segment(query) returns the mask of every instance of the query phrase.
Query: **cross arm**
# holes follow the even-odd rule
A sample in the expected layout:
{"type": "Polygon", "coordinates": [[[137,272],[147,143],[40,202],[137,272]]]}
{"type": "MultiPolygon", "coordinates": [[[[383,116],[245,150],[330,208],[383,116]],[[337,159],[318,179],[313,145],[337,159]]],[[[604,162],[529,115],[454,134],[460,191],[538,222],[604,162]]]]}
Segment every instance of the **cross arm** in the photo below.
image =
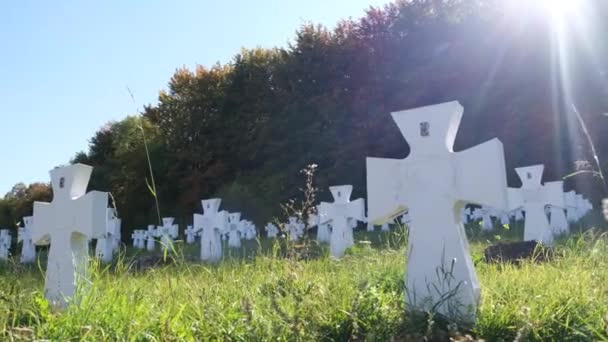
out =
{"type": "Polygon", "coordinates": [[[503,145],[497,138],[486,142],[461,152],[455,153],[454,161],[456,172],[456,180],[458,195],[458,199],[467,203],[481,204],[486,205],[502,210],[506,210],[508,205],[507,192],[506,171],[503,145]]]}

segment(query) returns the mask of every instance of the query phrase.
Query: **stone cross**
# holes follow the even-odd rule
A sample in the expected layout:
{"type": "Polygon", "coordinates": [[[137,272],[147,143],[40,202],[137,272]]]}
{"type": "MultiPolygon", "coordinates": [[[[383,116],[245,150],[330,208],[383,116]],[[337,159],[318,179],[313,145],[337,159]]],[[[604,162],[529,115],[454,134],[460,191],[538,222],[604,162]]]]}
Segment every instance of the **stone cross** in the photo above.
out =
{"type": "Polygon", "coordinates": [[[137,233],[139,238],[137,246],[140,249],[145,249],[146,247],[147,230],[143,229],[145,230],[138,230],[137,233]]]}
{"type": "Polygon", "coordinates": [[[155,249],[155,238],[157,235],[157,231],[156,226],[152,225],[148,225],[148,229],[147,229],[145,237],[146,239],[146,249],[149,251],[154,251],[155,249]]]}
{"type": "Polygon", "coordinates": [[[139,230],[134,230],[132,234],[131,233],[132,245],[135,248],[140,248],[140,241],[141,237],[140,232],[139,230]]]}
{"type": "Polygon", "coordinates": [[[345,185],[329,187],[334,199],[333,203],[322,202],[320,205],[321,211],[326,214],[326,218],[331,224],[333,228],[330,239],[330,252],[333,257],[338,258],[343,257],[346,250],[354,245],[353,232],[349,220],[363,221],[365,218],[365,201],[362,199],[351,201],[350,197],[353,189],[352,185],[345,185]]]}
{"type": "Polygon", "coordinates": [[[532,166],[516,168],[517,173],[522,182],[522,188],[509,188],[508,193],[509,207],[514,209],[522,206],[525,213],[524,234],[524,241],[538,241],[549,246],[553,244],[554,235],[551,229],[545,210],[545,206],[552,205],[560,207],[564,207],[563,182],[548,182],[543,185],[542,180],[544,165],[540,164],[532,166]]]}
{"type": "Polygon", "coordinates": [[[201,240],[201,244],[200,257],[202,261],[216,262],[222,259],[222,244],[221,235],[227,231],[228,223],[228,213],[225,211],[219,211],[222,199],[216,198],[201,201],[203,210],[203,214],[194,214],[193,219],[193,228],[195,232],[200,232],[201,240]]]}
{"type": "Polygon", "coordinates": [[[493,222],[491,216],[491,208],[490,208],[486,206],[482,206],[479,208],[474,209],[473,213],[473,217],[476,219],[480,219],[481,221],[481,227],[483,231],[490,231],[494,229],[493,222]]]}
{"type": "Polygon", "coordinates": [[[242,221],[241,223],[241,213],[228,213],[228,243],[229,247],[237,248],[241,248],[242,221]]]}
{"type": "Polygon", "coordinates": [[[0,260],[8,260],[10,253],[11,244],[12,240],[12,237],[9,230],[7,229],[4,229],[0,230],[0,260]]]}
{"type": "Polygon", "coordinates": [[[367,177],[369,216],[373,223],[380,225],[389,222],[409,209],[412,222],[409,234],[408,247],[406,299],[410,306],[425,310],[437,309],[441,313],[447,315],[458,315],[463,318],[474,320],[477,306],[480,300],[480,288],[470,254],[464,227],[460,221],[460,210],[467,203],[491,206],[506,210],[506,179],[504,155],[502,143],[495,139],[460,152],[454,152],[453,147],[464,109],[457,101],[441,104],[393,113],[393,118],[409,145],[411,152],[405,160],[376,158],[367,158],[367,177]]]}
{"type": "Polygon", "coordinates": [[[46,298],[56,307],[64,307],[73,296],[76,288],[87,278],[87,267],[89,259],[88,246],[88,239],[95,239],[104,235],[106,228],[106,210],[108,203],[108,193],[94,191],[86,194],[88,184],[93,168],[82,164],[77,164],[53,169],[50,173],[54,197],[52,203],[35,202],[33,209],[33,222],[32,237],[35,244],[50,241],[50,247],[46,272],[45,287],[46,298]]]}
{"type": "Polygon", "coordinates": [[[257,236],[257,230],[255,224],[251,221],[245,221],[244,224],[244,238],[247,240],[254,240],[257,236]]]}
{"type": "Polygon", "coordinates": [[[103,237],[97,239],[96,252],[97,257],[104,263],[110,263],[112,260],[114,250],[113,246],[113,242],[116,231],[116,221],[115,209],[111,208],[107,208],[106,212],[107,216],[106,227],[106,232],[103,237]]]}
{"type": "Polygon", "coordinates": [[[297,217],[290,217],[288,218],[289,222],[286,225],[286,229],[289,235],[291,241],[296,241],[304,235],[304,226],[303,224],[299,222],[297,217]]]}
{"type": "Polygon", "coordinates": [[[185,230],[186,242],[187,244],[191,244],[195,243],[196,239],[196,233],[192,225],[188,225],[185,230]]]}
{"type": "Polygon", "coordinates": [[[33,221],[31,216],[29,217],[23,217],[23,227],[18,228],[18,242],[22,243],[20,263],[30,263],[34,261],[36,257],[36,253],[35,246],[32,239],[32,231],[33,221]]]}
{"type": "Polygon", "coordinates": [[[174,250],[173,245],[174,241],[178,236],[178,229],[179,229],[178,225],[174,224],[175,219],[172,217],[162,218],[163,225],[157,227],[156,234],[157,237],[160,237],[160,241],[163,251],[170,250],[174,250]]]}
{"type": "Polygon", "coordinates": [[[265,227],[265,229],[267,233],[267,237],[270,238],[276,238],[279,232],[278,227],[272,223],[268,223],[265,227]]]}

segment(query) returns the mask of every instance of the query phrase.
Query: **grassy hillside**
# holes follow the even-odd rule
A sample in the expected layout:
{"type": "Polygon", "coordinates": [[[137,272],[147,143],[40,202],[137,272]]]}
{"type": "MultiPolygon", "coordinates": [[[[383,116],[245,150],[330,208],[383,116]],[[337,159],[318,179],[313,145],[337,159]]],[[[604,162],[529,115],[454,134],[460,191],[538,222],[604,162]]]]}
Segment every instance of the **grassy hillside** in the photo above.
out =
{"type": "Polygon", "coordinates": [[[247,257],[227,257],[221,265],[211,266],[185,261],[197,257],[196,246],[186,247],[173,256],[174,264],[141,272],[130,271],[127,266],[134,255],[127,256],[115,265],[104,269],[95,265],[91,285],[77,304],[60,314],[53,314],[42,297],[42,274],[37,268],[5,264],[0,273],[0,330],[3,338],[67,340],[229,340],[387,340],[393,336],[398,340],[421,340],[424,336],[444,341],[449,335],[466,340],[466,335],[491,341],[502,340],[608,340],[608,236],[588,233],[560,242],[554,261],[544,264],[525,263],[520,266],[486,265],[479,256],[485,244],[475,242],[472,247],[483,292],[483,301],[476,326],[466,327],[426,315],[406,313],[403,284],[405,251],[394,237],[376,234],[374,243],[358,245],[344,260],[336,261],[324,256],[307,261],[275,257],[271,249],[260,250],[255,242],[245,248],[247,257]]]}

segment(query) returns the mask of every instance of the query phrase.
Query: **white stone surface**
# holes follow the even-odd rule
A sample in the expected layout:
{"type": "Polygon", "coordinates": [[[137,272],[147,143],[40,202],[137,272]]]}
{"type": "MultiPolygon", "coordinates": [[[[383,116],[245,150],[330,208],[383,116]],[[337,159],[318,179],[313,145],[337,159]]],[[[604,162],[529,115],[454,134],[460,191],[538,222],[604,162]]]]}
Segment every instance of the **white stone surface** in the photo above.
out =
{"type": "Polygon", "coordinates": [[[493,222],[491,217],[492,209],[486,206],[482,206],[473,210],[473,218],[476,220],[480,220],[480,226],[482,230],[487,232],[493,230],[494,226],[493,227],[493,222]]]}
{"type": "Polygon", "coordinates": [[[139,230],[134,230],[131,235],[132,245],[132,247],[137,248],[139,248],[140,244],[141,237],[140,232],[139,230]]]}
{"type": "Polygon", "coordinates": [[[513,209],[522,207],[525,213],[524,236],[524,241],[539,241],[549,246],[553,245],[554,235],[551,229],[548,218],[545,212],[545,206],[552,205],[559,207],[564,207],[563,182],[548,182],[543,185],[542,180],[544,165],[540,164],[532,166],[516,168],[517,173],[522,182],[522,188],[508,188],[509,206],[513,209]]]}
{"type": "Polygon", "coordinates": [[[33,222],[33,218],[31,217],[23,217],[23,226],[18,229],[18,240],[22,245],[20,263],[30,263],[35,261],[36,256],[36,252],[34,243],[32,237],[33,222]]]}
{"type": "Polygon", "coordinates": [[[203,214],[194,214],[193,225],[195,231],[200,232],[201,240],[201,244],[200,257],[202,261],[216,262],[222,259],[222,242],[221,235],[225,233],[228,229],[228,213],[225,211],[220,211],[221,199],[216,198],[201,201],[203,210],[203,214]]]}
{"type": "Polygon", "coordinates": [[[278,235],[279,231],[278,227],[274,224],[272,223],[268,223],[265,227],[265,229],[267,233],[267,237],[270,238],[276,238],[278,235]]]}
{"type": "Polygon", "coordinates": [[[174,241],[178,236],[179,229],[178,225],[174,224],[175,218],[171,217],[162,218],[163,225],[157,227],[156,232],[156,236],[160,238],[161,248],[165,251],[170,250],[174,250],[174,241]]]}
{"type": "Polygon", "coordinates": [[[557,235],[567,234],[569,231],[569,224],[566,217],[565,209],[560,207],[554,206],[550,206],[550,226],[554,234],[557,235]]]}
{"type": "Polygon", "coordinates": [[[157,232],[156,226],[152,225],[149,225],[147,230],[146,233],[146,249],[149,251],[154,251],[156,242],[155,237],[156,237],[158,233],[157,232]]]}
{"type": "Polygon", "coordinates": [[[409,209],[412,225],[409,233],[407,277],[407,301],[410,305],[427,311],[439,303],[437,310],[445,315],[458,315],[464,318],[474,319],[476,308],[480,300],[480,288],[470,255],[468,242],[460,217],[460,211],[465,203],[487,205],[506,210],[506,178],[503,146],[499,140],[494,139],[461,152],[453,152],[453,146],[464,109],[456,101],[442,104],[393,113],[393,118],[411,148],[409,156],[404,160],[367,158],[367,178],[369,215],[375,224],[383,224],[389,222],[409,209]],[[448,301],[440,298],[445,294],[453,294],[448,301]]]}
{"type": "Polygon", "coordinates": [[[291,241],[298,241],[302,236],[303,238],[305,225],[300,222],[299,221],[297,217],[290,217],[288,218],[289,222],[286,225],[286,229],[289,235],[289,237],[291,241]]]}
{"type": "Polygon", "coordinates": [[[122,239],[122,221],[117,215],[117,213],[115,209],[114,210],[113,227],[114,228],[112,236],[112,246],[113,252],[119,250],[122,239]]]}
{"type": "Polygon", "coordinates": [[[188,244],[194,244],[196,241],[196,233],[192,225],[188,225],[186,228],[185,232],[186,242],[188,244]]]}
{"type": "Polygon", "coordinates": [[[241,248],[241,234],[242,226],[241,217],[241,213],[228,213],[228,243],[229,247],[236,248],[241,248]]]}
{"type": "Polygon", "coordinates": [[[32,238],[35,243],[50,241],[50,248],[46,273],[45,286],[45,296],[56,307],[64,307],[73,296],[77,285],[82,283],[87,277],[87,268],[89,259],[88,248],[88,238],[96,239],[104,235],[106,228],[106,208],[108,204],[108,193],[94,191],[86,194],[88,184],[93,168],[82,163],[54,169],[50,173],[54,197],[51,203],[34,202],[32,238]]]}
{"type": "Polygon", "coordinates": [[[10,250],[12,239],[12,237],[9,230],[7,229],[1,229],[0,232],[0,260],[8,260],[10,254],[10,250]]]}
{"type": "Polygon", "coordinates": [[[144,249],[146,248],[147,230],[137,230],[136,233],[137,238],[135,247],[139,249],[144,249]]]}
{"type": "Polygon", "coordinates": [[[329,243],[331,235],[331,226],[327,219],[327,213],[320,211],[324,209],[317,205],[317,214],[309,216],[308,224],[310,228],[317,226],[317,238],[316,238],[319,243],[329,243]]]}
{"type": "Polygon", "coordinates": [[[350,198],[353,188],[351,185],[329,187],[334,199],[334,203],[323,202],[320,204],[321,212],[325,213],[327,221],[331,223],[332,229],[330,240],[330,252],[333,257],[338,258],[343,257],[346,250],[354,245],[352,225],[348,220],[361,221],[365,220],[365,203],[363,199],[358,199],[351,202],[350,198]]]}
{"type": "Polygon", "coordinates": [[[109,263],[112,261],[114,249],[114,244],[113,242],[115,239],[117,219],[115,213],[115,209],[111,208],[107,208],[106,213],[107,217],[106,224],[106,231],[103,237],[97,238],[96,251],[96,255],[101,261],[105,263],[109,263]]]}
{"type": "Polygon", "coordinates": [[[390,226],[388,222],[386,222],[381,225],[381,231],[384,232],[390,232],[390,226]]]}

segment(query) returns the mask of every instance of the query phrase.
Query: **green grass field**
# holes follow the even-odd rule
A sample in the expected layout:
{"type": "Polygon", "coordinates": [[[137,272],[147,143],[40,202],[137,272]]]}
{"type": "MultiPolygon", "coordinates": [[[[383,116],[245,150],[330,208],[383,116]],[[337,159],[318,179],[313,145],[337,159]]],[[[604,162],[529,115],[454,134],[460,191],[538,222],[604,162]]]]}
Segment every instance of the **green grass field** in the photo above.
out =
{"type": "Polygon", "coordinates": [[[198,252],[197,246],[189,246],[168,257],[177,260],[174,264],[140,272],[129,271],[128,264],[134,256],[130,250],[115,265],[103,267],[93,264],[91,283],[76,303],[62,313],[53,313],[41,294],[43,275],[36,265],[26,267],[11,263],[3,265],[0,271],[0,334],[3,340],[30,340],[34,339],[110,341],[119,340],[149,341],[196,340],[297,340],[308,341],[331,340],[447,340],[450,336],[463,341],[470,337],[487,341],[608,340],[608,236],[586,233],[560,242],[554,260],[544,264],[525,263],[519,266],[489,265],[481,261],[480,254],[485,244],[478,242],[472,244],[473,254],[483,291],[483,300],[475,327],[466,327],[425,314],[407,314],[404,299],[405,248],[402,236],[376,234],[358,236],[372,243],[358,245],[341,261],[330,260],[322,250],[319,257],[306,260],[278,257],[269,242],[250,243],[240,251],[232,251],[225,261],[216,266],[184,261],[195,258],[198,252]]]}

